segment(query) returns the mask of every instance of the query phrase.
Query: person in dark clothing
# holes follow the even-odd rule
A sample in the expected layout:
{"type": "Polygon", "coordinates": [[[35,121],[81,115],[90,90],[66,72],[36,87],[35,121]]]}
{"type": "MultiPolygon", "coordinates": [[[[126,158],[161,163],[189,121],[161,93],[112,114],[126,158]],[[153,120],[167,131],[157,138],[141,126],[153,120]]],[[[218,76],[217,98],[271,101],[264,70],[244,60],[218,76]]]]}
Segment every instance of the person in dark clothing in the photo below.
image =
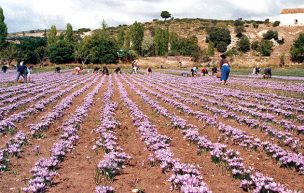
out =
{"type": "Polygon", "coordinates": [[[2,72],[5,73],[7,72],[8,68],[9,67],[5,65],[3,66],[2,67],[2,72]]]}
{"type": "Polygon", "coordinates": [[[192,67],[191,70],[192,77],[196,76],[195,75],[195,71],[192,67]]]}
{"type": "Polygon", "coordinates": [[[95,67],[94,69],[94,73],[98,73],[100,69],[99,67],[95,67]]]}
{"type": "Polygon", "coordinates": [[[204,76],[207,74],[208,76],[208,71],[206,67],[205,66],[202,70],[203,77],[204,76]]]}
{"type": "Polygon", "coordinates": [[[256,67],[255,72],[257,76],[260,72],[260,68],[258,67],[256,67]]]}
{"type": "Polygon", "coordinates": [[[152,74],[152,68],[150,67],[148,67],[148,73],[151,74],[152,74]]]}
{"type": "Polygon", "coordinates": [[[55,69],[55,73],[60,73],[61,69],[60,67],[56,67],[55,69]]]}
{"type": "Polygon", "coordinates": [[[272,76],[272,72],[271,68],[268,67],[264,69],[264,76],[262,77],[267,78],[271,78],[272,76]]]}
{"type": "Polygon", "coordinates": [[[120,67],[117,67],[115,70],[116,75],[117,74],[122,72],[121,71],[120,67]]]}
{"type": "Polygon", "coordinates": [[[217,67],[215,65],[213,68],[212,66],[211,72],[212,70],[212,75],[216,74],[218,71],[217,67]]]}
{"type": "Polygon", "coordinates": [[[27,66],[23,63],[25,62],[21,62],[20,65],[17,70],[18,74],[17,77],[16,82],[18,82],[21,75],[24,79],[24,82],[27,82],[27,75],[28,71],[27,70],[27,66]]]}
{"type": "Polygon", "coordinates": [[[109,71],[107,67],[105,65],[102,70],[102,74],[105,75],[109,75],[109,71]]]}

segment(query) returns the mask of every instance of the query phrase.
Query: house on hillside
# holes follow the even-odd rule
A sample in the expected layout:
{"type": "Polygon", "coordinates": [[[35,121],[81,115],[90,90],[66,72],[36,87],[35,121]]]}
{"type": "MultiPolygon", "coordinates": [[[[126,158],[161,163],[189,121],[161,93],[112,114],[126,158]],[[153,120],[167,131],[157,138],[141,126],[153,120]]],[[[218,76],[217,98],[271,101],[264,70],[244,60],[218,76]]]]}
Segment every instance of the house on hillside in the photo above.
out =
{"type": "Polygon", "coordinates": [[[296,8],[292,9],[283,9],[280,14],[280,17],[281,25],[290,26],[304,26],[304,8],[296,8]]]}

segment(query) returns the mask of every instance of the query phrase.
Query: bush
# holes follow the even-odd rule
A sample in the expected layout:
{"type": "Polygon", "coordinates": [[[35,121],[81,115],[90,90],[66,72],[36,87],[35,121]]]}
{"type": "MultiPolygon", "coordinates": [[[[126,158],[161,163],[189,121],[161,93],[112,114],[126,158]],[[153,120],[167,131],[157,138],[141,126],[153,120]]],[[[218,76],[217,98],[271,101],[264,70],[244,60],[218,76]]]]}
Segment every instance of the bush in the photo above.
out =
{"type": "Polygon", "coordinates": [[[276,21],[273,23],[273,27],[276,27],[280,25],[280,21],[276,21]]]}
{"type": "Polygon", "coordinates": [[[213,42],[209,42],[208,44],[208,48],[207,52],[208,56],[214,56],[215,51],[215,47],[213,42]]]}
{"type": "Polygon", "coordinates": [[[259,47],[260,43],[257,41],[253,41],[251,45],[251,49],[254,50],[256,50],[257,51],[259,47]]]}
{"type": "Polygon", "coordinates": [[[247,36],[243,36],[238,42],[237,44],[238,48],[238,50],[244,53],[248,52],[250,49],[250,42],[247,36]]]}
{"type": "Polygon", "coordinates": [[[235,48],[233,48],[229,50],[224,54],[229,57],[235,56],[239,54],[238,50],[235,48]]]}
{"type": "Polygon", "coordinates": [[[259,26],[259,24],[255,22],[256,23],[251,24],[253,25],[253,28],[258,28],[259,26]]]}
{"type": "Polygon", "coordinates": [[[244,26],[236,26],[235,29],[236,37],[241,38],[243,36],[243,32],[245,32],[245,30],[244,26]]]}
{"type": "Polygon", "coordinates": [[[243,21],[241,20],[243,19],[238,19],[234,21],[234,26],[243,26],[245,22],[243,21]]]}
{"type": "Polygon", "coordinates": [[[302,62],[304,61],[304,33],[301,33],[299,36],[294,42],[290,50],[291,57],[292,61],[301,63],[302,62]]]}
{"type": "MultiPolygon", "coordinates": [[[[208,36],[206,40],[206,41],[210,41],[214,43],[216,48],[220,42],[223,42],[227,45],[229,45],[231,42],[231,37],[229,29],[225,28],[222,28],[212,27],[207,29],[208,36]]],[[[224,45],[222,43],[220,44],[224,45]]]]}
{"type": "Polygon", "coordinates": [[[277,40],[277,44],[278,43],[281,45],[285,43],[285,39],[284,38],[280,38],[277,40]]]}
{"type": "Polygon", "coordinates": [[[267,31],[264,35],[263,33],[263,39],[266,40],[272,40],[270,39],[278,40],[278,32],[276,31],[271,30],[267,31]]]}
{"type": "Polygon", "coordinates": [[[219,52],[223,53],[227,51],[227,48],[228,46],[226,42],[220,41],[222,42],[219,42],[216,46],[216,47],[218,51],[219,52]]]}
{"type": "Polygon", "coordinates": [[[271,41],[267,40],[262,40],[260,43],[260,44],[257,51],[263,56],[270,56],[272,51],[273,43],[271,41]]]}

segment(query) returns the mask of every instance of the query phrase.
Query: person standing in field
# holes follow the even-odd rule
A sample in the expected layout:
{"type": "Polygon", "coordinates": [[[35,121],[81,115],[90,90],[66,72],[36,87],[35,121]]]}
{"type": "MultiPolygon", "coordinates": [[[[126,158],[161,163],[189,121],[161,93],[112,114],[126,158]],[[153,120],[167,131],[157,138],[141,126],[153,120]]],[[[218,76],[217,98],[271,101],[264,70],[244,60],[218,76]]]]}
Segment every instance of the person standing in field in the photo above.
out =
{"type": "Polygon", "coordinates": [[[230,71],[230,66],[228,60],[226,59],[226,55],[222,54],[224,55],[221,55],[221,59],[222,58],[220,62],[221,76],[220,80],[223,81],[223,84],[226,84],[229,77],[230,71]]]}
{"type": "Polygon", "coordinates": [[[24,80],[24,82],[27,82],[27,68],[23,61],[21,62],[20,63],[20,64],[17,70],[18,76],[17,74],[16,82],[18,82],[20,78],[20,76],[22,76],[24,80]]]}
{"type": "Polygon", "coordinates": [[[109,71],[107,67],[105,66],[103,66],[102,73],[104,75],[109,75],[109,71]]]}
{"type": "Polygon", "coordinates": [[[31,66],[26,68],[26,72],[27,82],[31,82],[31,72],[33,68],[32,64],[31,66]]]}

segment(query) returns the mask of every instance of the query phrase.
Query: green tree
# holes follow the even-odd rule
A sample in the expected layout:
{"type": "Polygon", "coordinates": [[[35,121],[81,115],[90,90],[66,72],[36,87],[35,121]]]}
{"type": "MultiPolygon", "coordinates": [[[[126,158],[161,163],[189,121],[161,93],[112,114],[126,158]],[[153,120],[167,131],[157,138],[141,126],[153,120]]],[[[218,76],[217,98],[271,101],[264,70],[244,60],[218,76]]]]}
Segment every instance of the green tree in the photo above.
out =
{"type": "Polygon", "coordinates": [[[76,57],[74,58],[82,63],[82,65],[86,64],[89,59],[91,55],[90,48],[91,41],[91,37],[87,36],[85,38],[76,43],[74,56],[76,57]]]}
{"type": "Polygon", "coordinates": [[[0,53],[0,58],[8,62],[9,66],[17,57],[18,52],[17,45],[13,43],[8,43],[7,46],[5,46],[0,53]]]}
{"type": "Polygon", "coordinates": [[[208,56],[214,56],[215,52],[215,48],[214,43],[210,41],[208,44],[208,47],[207,52],[208,56]]]}
{"type": "Polygon", "coordinates": [[[60,38],[60,39],[53,43],[49,45],[48,50],[48,54],[49,58],[52,63],[60,64],[65,63],[69,63],[73,61],[74,57],[74,47],[72,43],[66,41],[62,38],[60,38]]]}
{"type": "Polygon", "coordinates": [[[130,29],[127,29],[125,35],[124,49],[128,51],[130,48],[131,40],[130,33],[130,29]]]}
{"type": "Polygon", "coordinates": [[[169,36],[169,30],[164,30],[160,28],[156,28],[155,31],[154,41],[155,49],[155,54],[158,56],[163,56],[168,52],[169,36]]]}
{"type": "Polygon", "coordinates": [[[262,40],[260,43],[260,44],[257,50],[262,56],[270,56],[272,51],[273,43],[271,41],[267,40],[262,40]]]}
{"type": "Polygon", "coordinates": [[[50,45],[56,42],[57,36],[56,38],[57,34],[57,30],[55,25],[51,26],[51,28],[49,32],[47,37],[48,43],[48,45],[50,45]]]}
{"type": "Polygon", "coordinates": [[[0,49],[4,47],[5,47],[6,43],[7,31],[7,26],[5,22],[5,18],[2,7],[0,7],[0,49]]]}
{"type": "Polygon", "coordinates": [[[119,50],[115,41],[109,34],[106,29],[102,29],[95,32],[94,32],[92,36],[89,44],[90,52],[90,56],[89,61],[93,63],[101,64],[105,63],[108,64],[112,63],[116,63],[118,59],[118,55],[117,53],[119,50]]]}
{"type": "Polygon", "coordinates": [[[238,50],[244,53],[248,52],[250,49],[250,42],[247,36],[243,36],[238,42],[237,44],[238,50]]]}
{"type": "Polygon", "coordinates": [[[124,47],[125,39],[125,33],[124,29],[121,28],[118,33],[118,42],[117,43],[119,48],[123,48],[124,47]]]}
{"type": "Polygon", "coordinates": [[[137,22],[136,22],[131,26],[130,31],[130,37],[132,45],[132,49],[135,50],[140,56],[142,53],[142,49],[141,47],[144,35],[144,26],[141,24],[137,22]]]}
{"type": "Polygon", "coordinates": [[[276,21],[273,23],[273,27],[276,27],[280,25],[280,21],[276,21]]]}
{"type": "Polygon", "coordinates": [[[278,40],[279,37],[277,36],[279,36],[277,31],[269,30],[267,32],[263,34],[263,39],[266,40],[272,40],[270,39],[278,40]]]}
{"type": "Polygon", "coordinates": [[[167,11],[163,11],[161,12],[161,16],[164,20],[165,19],[166,22],[166,18],[167,19],[171,17],[171,14],[167,11]]]}
{"type": "Polygon", "coordinates": [[[256,50],[257,51],[260,45],[259,41],[253,41],[251,44],[251,48],[252,50],[256,50]]]}
{"type": "Polygon", "coordinates": [[[155,54],[154,41],[152,37],[145,37],[142,44],[143,55],[146,56],[153,56],[155,54]]]}
{"type": "Polygon", "coordinates": [[[304,33],[301,33],[299,36],[294,42],[290,50],[291,57],[292,61],[301,63],[302,62],[304,61],[304,33]]]}
{"type": "MultiPolygon", "coordinates": [[[[220,42],[222,46],[223,45],[222,41],[223,42],[227,45],[229,45],[231,42],[231,37],[229,29],[225,28],[210,27],[212,28],[208,28],[207,31],[208,35],[207,40],[213,42],[215,45],[215,47],[219,47],[217,46],[220,42]]],[[[225,49],[224,53],[226,51],[225,49]]]]}
{"type": "Polygon", "coordinates": [[[170,32],[169,37],[170,50],[174,52],[177,52],[178,51],[179,43],[179,38],[177,34],[178,33],[172,32],[170,32]]]}
{"type": "Polygon", "coordinates": [[[71,24],[69,23],[68,22],[67,27],[65,34],[65,39],[66,41],[71,43],[72,41],[73,43],[73,29],[71,24]]]}
{"type": "Polygon", "coordinates": [[[46,42],[44,38],[38,37],[23,37],[19,39],[20,43],[20,44],[17,45],[18,52],[16,57],[18,60],[22,60],[26,62],[26,63],[30,63],[35,64],[40,62],[40,57],[37,49],[40,47],[46,47],[46,42]]]}
{"type": "Polygon", "coordinates": [[[219,52],[223,53],[227,51],[227,47],[228,47],[227,43],[223,41],[222,41],[218,43],[217,43],[216,47],[218,52],[219,52]]]}

